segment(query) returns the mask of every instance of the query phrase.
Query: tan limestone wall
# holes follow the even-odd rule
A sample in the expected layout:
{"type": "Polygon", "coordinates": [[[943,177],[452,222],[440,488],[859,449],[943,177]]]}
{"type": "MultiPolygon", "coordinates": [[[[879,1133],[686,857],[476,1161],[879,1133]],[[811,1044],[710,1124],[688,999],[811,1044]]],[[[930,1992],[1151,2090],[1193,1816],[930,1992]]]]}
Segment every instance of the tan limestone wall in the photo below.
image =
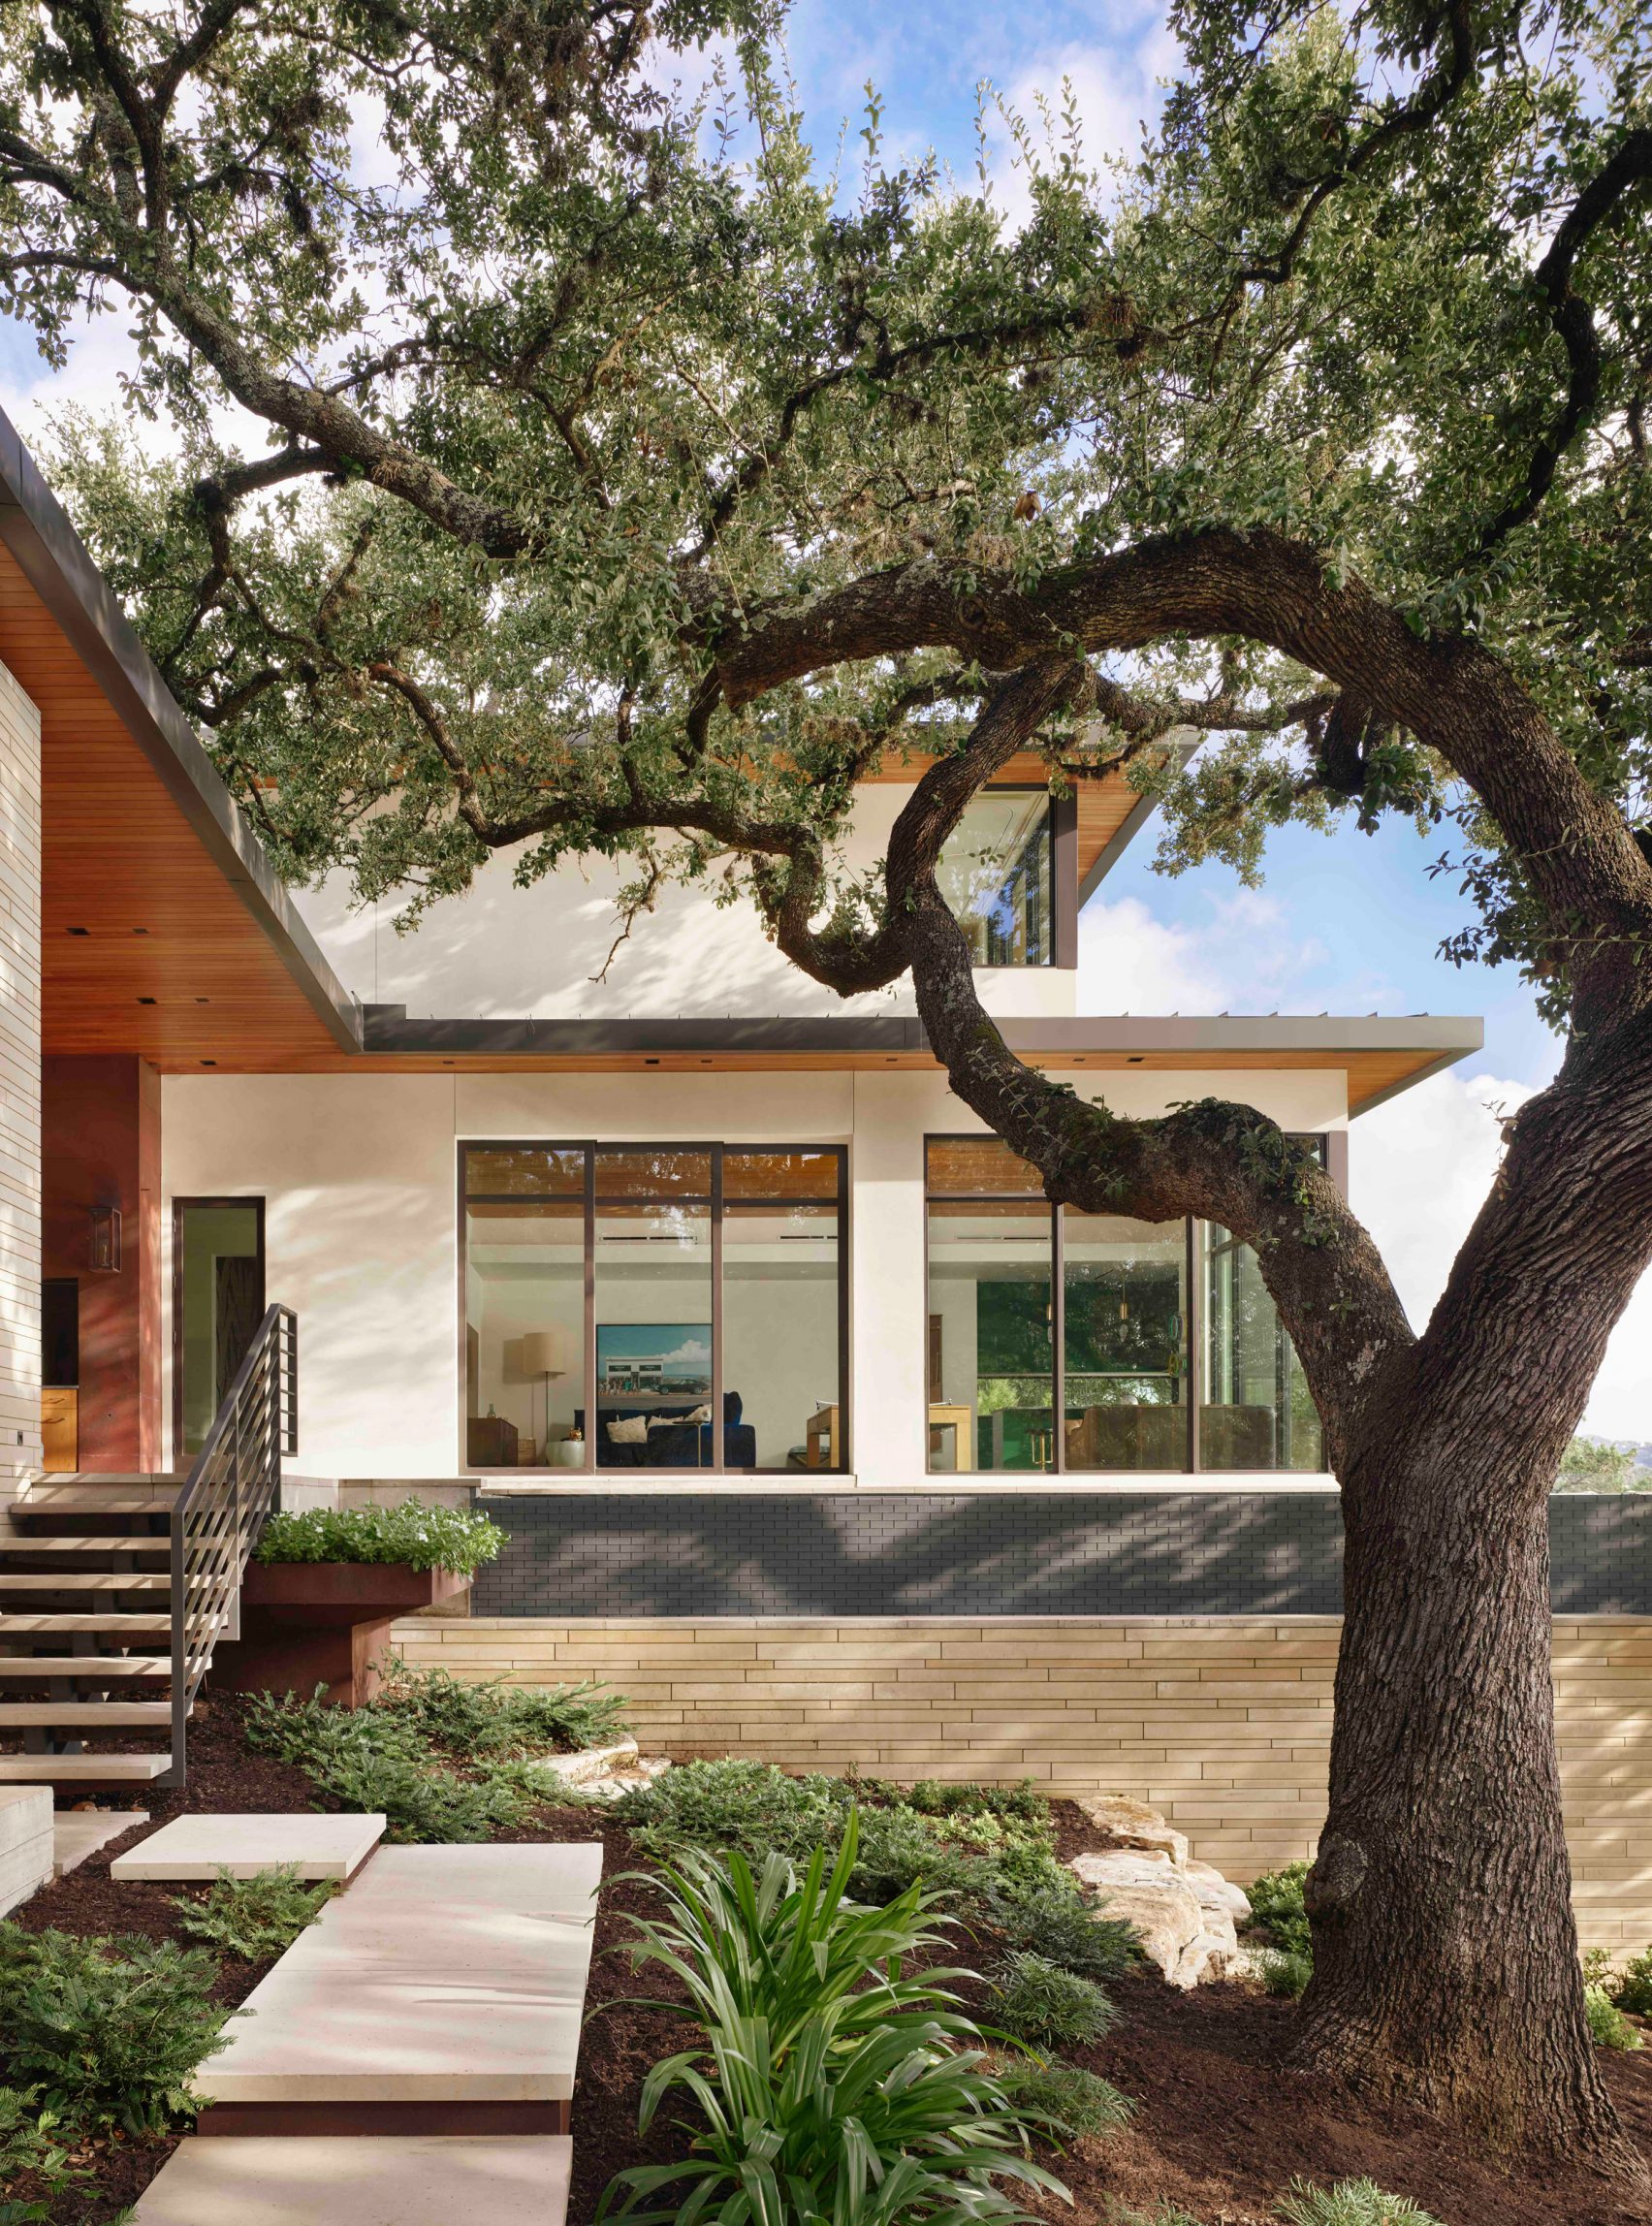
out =
{"type": "Polygon", "coordinates": [[[20,1476],[40,1465],[40,1259],[41,1256],[40,979],[41,829],[40,722],[37,711],[7,669],[0,665],[0,1510],[14,1500],[20,1476]]]}
{"type": "MultiPolygon", "coordinates": [[[[1240,1881],[1312,1851],[1324,1803],[1338,1618],[1188,1618],[1184,1619],[541,1620],[402,1621],[396,1642],[409,1663],[538,1685],[597,1678],[624,1693],[645,1752],[750,1755],[793,1768],[1011,1782],[1029,1776],[1054,1795],[1106,1790],[1146,1799],[1189,1835],[1194,1855],[1240,1881]]],[[[1652,1942],[1652,1620],[1587,1618],[1556,1622],[1554,1658],[1561,1750],[1579,1924],[1585,1945],[1652,1942]]]]}

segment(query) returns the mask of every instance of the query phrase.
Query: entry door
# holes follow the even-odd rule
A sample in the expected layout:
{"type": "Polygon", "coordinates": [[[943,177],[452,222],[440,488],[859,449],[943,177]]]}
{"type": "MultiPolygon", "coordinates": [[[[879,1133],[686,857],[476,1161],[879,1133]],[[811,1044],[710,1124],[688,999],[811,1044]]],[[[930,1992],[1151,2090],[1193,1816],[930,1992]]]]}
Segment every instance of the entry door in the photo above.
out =
{"type": "Polygon", "coordinates": [[[179,1198],[174,1203],[173,1349],[175,1462],[183,1463],[200,1451],[215,1416],[252,1343],[265,1310],[264,1198],[179,1198]]]}

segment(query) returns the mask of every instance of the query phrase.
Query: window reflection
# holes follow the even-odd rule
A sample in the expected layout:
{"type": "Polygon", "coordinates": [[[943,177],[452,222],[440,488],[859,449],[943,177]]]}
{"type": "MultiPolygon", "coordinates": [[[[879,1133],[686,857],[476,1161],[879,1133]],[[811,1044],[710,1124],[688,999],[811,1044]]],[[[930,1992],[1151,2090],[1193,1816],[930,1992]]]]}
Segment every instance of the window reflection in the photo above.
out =
{"type": "Polygon", "coordinates": [[[986,968],[1039,966],[1054,964],[1052,894],[1053,869],[1050,800],[1046,791],[988,790],[972,798],[941,851],[937,868],[937,885],[968,938],[974,966],[986,968]]]}

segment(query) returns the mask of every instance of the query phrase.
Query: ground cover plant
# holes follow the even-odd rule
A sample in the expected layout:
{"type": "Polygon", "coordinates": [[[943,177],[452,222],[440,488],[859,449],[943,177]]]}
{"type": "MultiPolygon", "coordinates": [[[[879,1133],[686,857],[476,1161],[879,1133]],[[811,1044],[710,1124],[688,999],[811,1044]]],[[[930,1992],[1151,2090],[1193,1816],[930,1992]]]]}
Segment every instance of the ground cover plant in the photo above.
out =
{"type": "Polygon", "coordinates": [[[1254,1956],[1258,1975],[1271,1993],[1293,1999],[1303,1995],[1314,1972],[1313,1937],[1305,1901],[1310,1863],[1298,1861],[1258,1877],[1248,1890],[1252,1910],[1251,1925],[1261,1938],[1254,1956]]]}
{"type": "Polygon", "coordinates": [[[637,1920],[636,1968],[657,1965],[674,1975],[687,1995],[681,2013],[698,2027],[693,2045],[656,2063],[644,2083],[638,2130],[645,2133],[666,2096],[681,2093],[698,2106],[700,2119],[686,2159],[621,2171],[598,2212],[641,2226],[686,2226],[713,2215],[731,2226],[829,2219],[852,2226],[1032,2219],[999,2181],[1065,2194],[1052,2174],[1030,2158],[1027,2124],[992,2070],[980,2029],[960,2009],[951,1966],[909,1973],[908,1960],[943,1946],[947,1924],[934,1894],[913,1884],[881,1908],[848,1899],[858,1854],[858,1815],[851,1810],[835,1856],[817,1846],[801,1874],[785,1857],[772,1853],[756,1873],[738,1850],[721,1860],[693,1852],[659,1872],[666,1916],[637,1920]]]}
{"type": "Polygon", "coordinates": [[[222,2047],[223,2014],[210,1998],[219,1966],[209,1954],[138,1936],[79,1938],[53,1929],[33,1934],[9,1922],[0,1925],[0,2081],[77,2132],[110,2123],[131,2134],[155,2134],[195,2108],[189,2082],[200,2063],[222,2047]]]}
{"type": "Polygon", "coordinates": [[[993,1974],[990,2000],[991,2015],[997,2026],[1023,2041],[1046,2049],[1079,2046],[1100,2039],[1116,2021],[1118,2013],[1110,1995],[1092,1978],[1064,1969],[1058,1962],[1031,1951],[1017,1950],[1005,1957],[993,1974]]]}
{"type": "Polygon", "coordinates": [[[411,1497],[398,1506],[276,1511],[267,1519],[254,1557],[264,1565],[332,1563],[404,1565],[418,1572],[440,1570],[468,1578],[501,1552],[507,1535],[487,1516],[468,1510],[427,1505],[411,1497]]]}
{"type": "Polygon", "coordinates": [[[307,1887],[300,1879],[296,1865],[280,1865],[239,1879],[227,1869],[220,1869],[214,1882],[199,1894],[174,1896],[173,1906],[178,1911],[180,1927],[188,1934],[251,1963],[279,1956],[319,1915],[326,1902],[342,1889],[335,1881],[307,1887]]]}
{"type": "Polygon", "coordinates": [[[1131,1966],[1138,1956],[1132,1930],[1096,1911],[1058,1857],[1049,1802],[1032,1787],[943,1786],[927,1780],[905,1789],[883,1781],[786,1773],[773,1765],[733,1759],[690,1763],[622,1798],[615,1812],[644,1850],[666,1858],[685,1845],[718,1853],[735,1848],[758,1860],[772,1850],[804,1861],[817,1845],[835,1852],[853,1819],[857,1848],[851,1890],[862,1900],[887,1900],[916,1882],[940,1895],[968,1924],[988,1928],[1010,1949],[1034,1949],[1066,1970],[1099,1978],[1131,1966]]]}
{"type": "Polygon", "coordinates": [[[598,1743],[620,1730],[620,1702],[591,1686],[543,1690],[509,1687],[501,1681],[465,1685],[439,1670],[424,1673],[399,1670],[364,1707],[343,1711],[316,1696],[254,1696],[245,1721],[249,1744],[302,1768],[320,1795],[352,1811],[385,1813],[388,1838],[398,1841],[475,1842],[521,1827],[546,1802],[574,1798],[532,1758],[598,1743]]]}

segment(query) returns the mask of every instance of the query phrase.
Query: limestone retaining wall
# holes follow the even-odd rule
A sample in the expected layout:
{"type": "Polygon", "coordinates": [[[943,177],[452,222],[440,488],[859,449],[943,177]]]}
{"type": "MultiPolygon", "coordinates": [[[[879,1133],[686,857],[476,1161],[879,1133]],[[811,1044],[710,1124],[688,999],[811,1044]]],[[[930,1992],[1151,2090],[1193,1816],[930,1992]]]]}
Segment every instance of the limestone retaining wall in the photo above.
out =
{"type": "MultiPolygon", "coordinates": [[[[407,1620],[395,1627],[396,1644],[411,1664],[537,1685],[598,1678],[625,1694],[645,1752],[754,1756],[798,1768],[1010,1782],[1028,1776],[1055,1795],[1105,1789],[1148,1800],[1189,1835],[1194,1855],[1240,1881],[1312,1851],[1323,1809],[1338,1618],[1224,1616],[1206,1618],[536,1619],[407,1620]]],[[[1652,1943],[1652,1620],[1593,1617],[1555,1620],[1554,1654],[1558,1719],[1579,1924],[1585,1944],[1652,1943]]]]}

